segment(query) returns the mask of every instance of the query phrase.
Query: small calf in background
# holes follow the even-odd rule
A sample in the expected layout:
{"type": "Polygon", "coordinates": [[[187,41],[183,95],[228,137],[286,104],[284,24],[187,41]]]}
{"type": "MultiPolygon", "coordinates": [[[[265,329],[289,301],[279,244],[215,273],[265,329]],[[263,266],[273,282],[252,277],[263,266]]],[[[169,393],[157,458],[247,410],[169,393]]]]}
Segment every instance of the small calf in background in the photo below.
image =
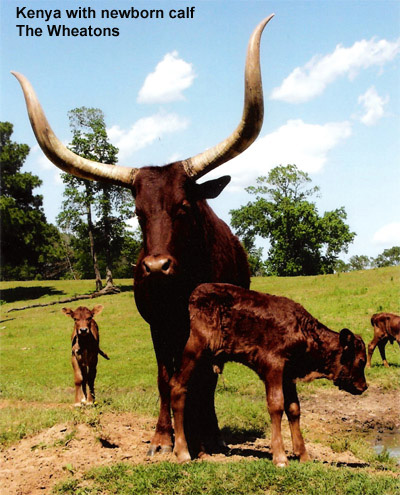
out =
{"type": "Polygon", "coordinates": [[[74,321],[74,329],[71,337],[72,347],[72,355],[71,360],[74,373],[75,391],[75,406],[79,406],[83,404],[94,404],[95,396],[94,384],[96,376],[98,357],[99,354],[108,360],[109,358],[99,347],[99,329],[97,324],[94,319],[95,315],[100,314],[103,309],[103,305],[96,305],[91,311],[86,307],[81,306],[73,310],[69,308],[63,308],[62,312],[71,317],[74,321]]]}
{"type": "Polygon", "coordinates": [[[371,318],[371,323],[374,329],[374,335],[373,339],[368,346],[367,368],[371,366],[372,355],[377,345],[380,352],[383,363],[385,367],[390,367],[386,359],[385,351],[385,347],[388,341],[392,344],[396,340],[400,348],[400,316],[390,313],[376,313],[371,318]]]}
{"type": "Polygon", "coordinates": [[[244,289],[232,285],[215,283],[199,285],[192,294],[189,302],[190,322],[190,335],[185,347],[180,368],[171,379],[171,405],[174,413],[175,441],[174,451],[179,462],[189,461],[190,457],[184,431],[184,409],[188,383],[198,362],[206,355],[211,356],[215,372],[221,372],[226,361],[240,362],[255,371],[265,383],[268,408],[271,419],[271,444],[274,465],[283,466],[288,464],[281,433],[281,421],[284,410],[288,418],[291,432],[294,453],[303,461],[309,460],[300,428],[300,407],[296,389],[296,379],[310,381],[317,378],[329,378],[339,388],[356,395],[363,393],[367,388],[364,372],[366,361],[365,345],[360,337],[345,328],[339,334],[329,329],[317,320],[300,305],[289,299],[244,289]]]}

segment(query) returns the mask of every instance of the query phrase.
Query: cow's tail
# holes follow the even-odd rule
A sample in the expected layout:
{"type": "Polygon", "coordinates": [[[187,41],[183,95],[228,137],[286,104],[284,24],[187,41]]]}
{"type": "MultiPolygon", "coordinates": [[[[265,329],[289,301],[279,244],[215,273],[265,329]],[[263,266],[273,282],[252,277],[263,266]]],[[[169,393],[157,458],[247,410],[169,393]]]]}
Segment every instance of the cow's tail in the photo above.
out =
{"type": "Polygon", "coordinates": [[[107,360],[111,360],[110,359],[106,353],[104,353],[100,348],[99,351],[98,351],[101,356],[107,360]]]}

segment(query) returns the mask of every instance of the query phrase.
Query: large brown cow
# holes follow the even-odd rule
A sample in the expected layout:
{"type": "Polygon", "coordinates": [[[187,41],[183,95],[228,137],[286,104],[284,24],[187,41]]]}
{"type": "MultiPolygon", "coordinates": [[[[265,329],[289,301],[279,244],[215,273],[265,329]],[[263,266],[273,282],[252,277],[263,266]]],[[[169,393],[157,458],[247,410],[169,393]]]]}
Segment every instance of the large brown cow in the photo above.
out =
{"type": "MultiPolygon", "coordinates": [[[[263,118],[263,97],[259,56],[261,35],[265,26],[274,15],[270,15],[257,26],[250,38],[246,57],[244,107],[241,121],[233,133],[222,142],[193,157],[161,167],[130,168],[94,162],[75,155],[60,142],[52,131],[31,85],[23,75],[14,72],[23,89],[32,126],[39,144],[46,155],[53,163],[66,172],[87,179],[106,182],[130,188],[136,200],[136,210],[143,233],[144,246],[136,265],[134,287],[136,303],[141,314],[150,325],[158,366],[158,383],[160,395],[160,414],[149,451],[150,456],[158,450],[172,451],[172,433],[169,380],[178,362],[189,332],[187,303],[191,291],[202,282],[229,282],[248,288],[250,281],[248,264],[244,251],[225,223],[218,219],[205,200],[216,197],[230,181],[229,176],[197,185],[197,179],[244,151],[257,137],[261,129],[263,118]]],[[[203,432],[202,444],[215,445],[218,441],[218,426],[214,408],[214,393],[216,382],[210,366],[206,366],[193,385],[193,400],[188,400],[188,405],[192,403],[193,421],[188,421],[192,427],[203,432]],[[195,417],[200,404],[206,404],[205,413],[201,418],[195,417]]]]}
{"type": "Polygon", "coordinates": [[[386,359],[385,351],[385,347],[388,341],[392,344],[396,340],[400,348],[400,316],[390,313],[379,313],[373,315],[371,318],[371,323],[374,330],[374,336],[368,347],[368,352],[367,367],[371,367],[371,361],[373,353],[377,345],[379,349],[382,360],[385,367],[390,367],[386,359]]]}
{"type": "Polygon", "coordinates": [[[95,391],[94,384],[97,371],[98,353],[107,360],[110,358],[99,348],[100,340],[98,326],[93,316],[100,314],[103,309],[103,305],[95,305],[91,311],[86,307],[80,306],[74,310],[70,308],[63,308],[62,312],[74,320],[74,328],[71,337],[72,350],[71,361],[74,373],[75,393],[75,406],[79,406],[83,404],[93,404],[95,399],[95,391]]]}
{"type": "Polygon", "coordinates": [[[299,379],[310,381],[317,378],[329,378],[340,388],[352,394],[361,394],[367,387],[364,372],[366,361],[365,345],[360,337],[345,329],[338,333],[331,330],[314,318],[299,304],[289,299],[248,290],[228,284],[203,284],[195,289],[189,301],[190,323],[190,336],[184,349],[180,369],[171,380],[171,403],[174,414],[175,438],[175,452],[180,463],[191,459],[187,446],[184,431],[184,407],[188,383],[202,358],[210,354],[216,372],[221,372],[226,361],[236,361],[244,364],[256,372],[266,385],[267,401],[272,426],[271,441],[274,463],[279,466],[287,465],[281,431],[281,421],[284,410],[289,420],[294,453],[304,462],[308,458],[300,428],[300,408],[295,381],[299,379]]]}

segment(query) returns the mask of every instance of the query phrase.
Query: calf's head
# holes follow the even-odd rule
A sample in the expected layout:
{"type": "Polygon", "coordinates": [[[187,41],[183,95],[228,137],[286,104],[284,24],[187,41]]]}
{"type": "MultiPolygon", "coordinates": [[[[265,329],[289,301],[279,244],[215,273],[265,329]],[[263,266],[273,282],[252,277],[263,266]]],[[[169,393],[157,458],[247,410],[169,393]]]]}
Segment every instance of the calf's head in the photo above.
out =
{"type": "Polygon", "coordinates": [[[349,329],[344,329],[340,331],[339,340],[339,347],[338,358],[335,364],[334,377],[334,382],[339,388],[348,392],[354,395],[360,395],[368,388],[364,373],[366,362],[366,350],[365,345],[361,337],[354,335],[349,329]]]}
{"type": "Polygon", "coordinates": [[[73,310],[70,308],[63,308],[62,312],[71,317],[74,321],[74,332],[79,336],[85,336],[89,334],[90,330],[91,322],[96,314],[100,314],[103,309],[103,305],[96,305],[91,311],[86,307],[81,306],[73,310]]]}

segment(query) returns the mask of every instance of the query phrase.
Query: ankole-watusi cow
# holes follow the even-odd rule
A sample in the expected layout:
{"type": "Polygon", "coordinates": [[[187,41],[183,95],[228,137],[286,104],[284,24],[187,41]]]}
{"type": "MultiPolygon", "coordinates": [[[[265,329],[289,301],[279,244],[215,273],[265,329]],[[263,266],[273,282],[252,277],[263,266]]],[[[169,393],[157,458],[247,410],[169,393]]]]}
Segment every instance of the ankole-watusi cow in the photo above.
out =
{"type": "MultiPolygon", "coordinates": [[[[157,450],[172,451],[172,431],[169,380],[180,361],[182,351],[189,334],[188,299],[193,289],[202,282],[225,282],[245,287],[250,285],[249,269],[246,255],[237,239],[226,224],[215,215],[206,200],[218,196],[231,179],[227,176],[199,184],[195,180],[241,153],[253,143],[261,129],[263,118],[263,97],[260,66],[260,41],[263,30],[273,14],[256,27],[249,40],[245,69],[245,89],[243,115],[239,125],[230,136],[218,144],[190,158],[159,167],[148,166],[138,169],[94,162],[78,156],[66,148],[53,133],[30,83],[23,75],[14,72],[23,89],[30,119],[37,141],[48,158],[63,171],[82,178],[115,184],[131,189],[136,203],[136,212],[143,234],[143,248],[136,263],[134,278],[134,292],[138,310],[150,326],[158,367],[158,385],[160,396],[160,412],[155,433],[148,452],[152,456],[157,450]]],[[[188,395],[187,405],[188,441],[193,454],[203,449],[210,450],[218,446],[219,432],[214,407],[215,375],[209,362],[199,367],[188,395]],[[198,442],[191,443],[190,430],[195,431],[198,442]]]]}

